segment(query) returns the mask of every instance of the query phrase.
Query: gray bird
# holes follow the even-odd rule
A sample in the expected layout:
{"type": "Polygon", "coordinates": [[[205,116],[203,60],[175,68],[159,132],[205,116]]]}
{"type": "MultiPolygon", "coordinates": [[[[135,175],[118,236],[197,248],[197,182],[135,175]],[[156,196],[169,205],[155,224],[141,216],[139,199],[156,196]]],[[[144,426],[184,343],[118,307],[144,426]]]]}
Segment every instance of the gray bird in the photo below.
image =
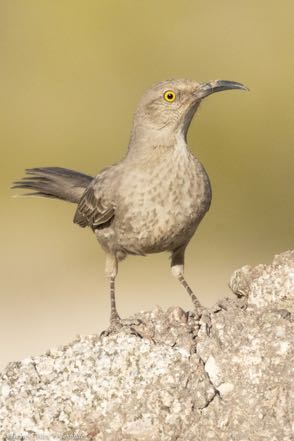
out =
{"type": "Polygon", "coordinates": [[[171,271],[190,295],[197,314],[201,311],[201,304],[184,278],[184,255],[187,246],[201,220],[210,207],[211,199],[211,187],[205,168],[187,147],[187,132],[193,117],[202,99],[216,92],[231,89],[248,90],[245,86],[237,82],[218,80],[204,83],[188,80],[167,80],[153,86],[144,93],[136,109],[127,153],[121,161],[101,171],[95,178],[75,171],[57,167],[34,168],[26,170],[28,177],[14,183],[13,187],[34,190],[27,195],[56,198],[78,204],[73,222],[83,227],[90,227],[106,254],[105,272],[110,284],[111,310],[111,326],[117,326],[121,320],[116,308],[115,295],[115,280],[118,269],[118,262],[130,254],[143,256],[147,254],[166,251],[171,253],[171,271]]]}

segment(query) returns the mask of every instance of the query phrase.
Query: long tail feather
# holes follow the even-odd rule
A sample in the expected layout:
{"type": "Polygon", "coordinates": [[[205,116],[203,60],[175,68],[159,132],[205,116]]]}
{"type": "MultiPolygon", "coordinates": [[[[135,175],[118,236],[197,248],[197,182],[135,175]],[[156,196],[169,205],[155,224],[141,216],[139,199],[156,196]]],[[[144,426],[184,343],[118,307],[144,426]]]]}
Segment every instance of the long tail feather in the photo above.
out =
{"type": "Polygon", "coordinates": [[[92,180],[93,177],[68,169],[56,167],[46,167],[42,168],[37,168],[27,169],[26,172],[29,176],[25,176],[22,180],[14,182],[11,188],[16,189],[28,189],[33,191],[25,194],[25,196],[39,196],[49,198],[55,198],[75,203],[78,203],[82,195],[92,180]]]}

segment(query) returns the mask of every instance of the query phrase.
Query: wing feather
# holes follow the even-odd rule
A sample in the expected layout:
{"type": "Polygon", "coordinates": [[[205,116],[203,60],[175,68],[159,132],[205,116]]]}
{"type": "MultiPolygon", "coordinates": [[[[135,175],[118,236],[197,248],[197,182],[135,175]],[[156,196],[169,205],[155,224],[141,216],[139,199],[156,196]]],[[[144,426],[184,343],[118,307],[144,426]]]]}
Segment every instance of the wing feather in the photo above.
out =
{"type": "Polygon", "coordinates": [[[82,227],[86,227],[89,226],[94,229],[103,228],[103,224],[107,224],[113,219],[115,212],[115,208],[113,204],[104,199],[102,192],[98,190],[102,187],[100,181],[95,179],[94,183],[89,186],[85,191],[80,201],[75,214],[74,222],[82,227]]]}

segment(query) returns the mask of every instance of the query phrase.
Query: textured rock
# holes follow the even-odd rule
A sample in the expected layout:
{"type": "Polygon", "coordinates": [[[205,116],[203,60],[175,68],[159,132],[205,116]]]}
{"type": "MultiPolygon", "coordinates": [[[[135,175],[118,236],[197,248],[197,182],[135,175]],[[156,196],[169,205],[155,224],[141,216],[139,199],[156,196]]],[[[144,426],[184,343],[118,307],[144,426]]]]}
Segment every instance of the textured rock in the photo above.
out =
{"type": "Polygon", "coordinates": [[[288,252],[275,257],[272,265],[260,265],[254,268],[247,266],[235,272],[229,283],[236,295],[236,299],[227,299],[204,313],[199,323],[191,313],[186,313],[179,307],[164,312],[160,309],[138,314],[132,327],[126,325],[119,334],[79,337],[69,345],[50,350],[44,355],[9,364],[0,377],[0,435],[5,439],[27,438],[53,440],[62,438],[113,441],[196,441],[215,440],[238,441],[290,441],[294,439],[294,339],[293,335],[294,285],[294,252],[288,252]]]}

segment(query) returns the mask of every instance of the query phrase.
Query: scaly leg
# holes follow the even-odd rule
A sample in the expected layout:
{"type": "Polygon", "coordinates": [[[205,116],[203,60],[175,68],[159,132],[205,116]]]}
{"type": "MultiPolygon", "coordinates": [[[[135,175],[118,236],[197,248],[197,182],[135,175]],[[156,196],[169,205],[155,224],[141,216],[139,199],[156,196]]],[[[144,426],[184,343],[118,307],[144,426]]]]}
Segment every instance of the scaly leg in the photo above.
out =
{"type": "Polygon", "coordinates": [[[116,305],[115,292],[115,277],[113,276],[111,277],[110,278],[110,293],[111,309],[111,313],[110,320],[111,324],[119,322],[121,319],[117,311],[116,305]]]}
{"type": "Polygon", "coordinates": [[[106,258],[105,273],[107,278],[109,279],[110,287],[110,296],[111,310],[110,321],[111,325],[118,324],[121,320],[116,308],[115,289],[115,280],[118,270],[118,262],[116,256],[107,253],[106,258]]]}
{"type": "Polygon", "coordinates": [[[189,285],[188,284],[184,277],[184,259],[185,247],[177,249],[172,252],[171,261],[171,266],[172,274],[178,279],[181,284],[185,289],[191,298],[195,309],[195,312],[199,315],[201,315],[203,308],[201,304],[189,285]]]}
{"type": "Polygon", "coordinates": [[[118,260],[116,256],[112,254],[106,253],[106,259],[105,272],[106,276],[109,280],[110,286],[110,298],[111,306],[110,323],[110,327],[105,331],[103,331],[102,335],[110,335],[108,334],[119,332],[123,327],[128,328],[131,334],[138,336],[142,339],[142,335],[133,328],[134,325],[139,325],[143,323],[139,320],[122,320],[119,315],[117,311],[116,305],[115,290],[115,281],[118,270],[118,260]]]}

